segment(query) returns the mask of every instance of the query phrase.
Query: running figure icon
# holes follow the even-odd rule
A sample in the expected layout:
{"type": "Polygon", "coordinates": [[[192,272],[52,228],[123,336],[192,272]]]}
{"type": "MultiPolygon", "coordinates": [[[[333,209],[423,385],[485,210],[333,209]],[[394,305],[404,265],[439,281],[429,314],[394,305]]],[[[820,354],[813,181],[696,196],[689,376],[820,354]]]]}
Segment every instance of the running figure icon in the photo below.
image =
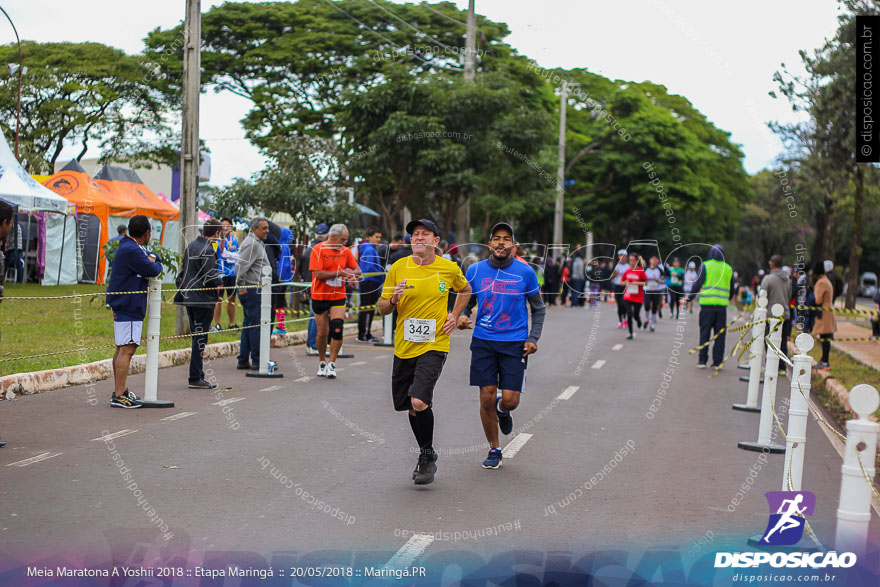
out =
{"type": "Polygon", "coordinates": [[[789,546],[796,545],[802,537],[806,526],[806,517],[812,515],[815,507],[815,495],[808,491],[773,491],[765,494],[769,506],[770,514],[767,526],[758,544],[778,546],[789,546]]]}
{"type": "Polygon", "coordinates": [[[780,534],[788,530],[801,526],[803,523],[803,517],[799,520],[794,519],[795,515],[799,517],[807,510],[807,507],[799,508],[798,506],[803,500],[803,495],[799,494],[793,499],[783,500],[782,504],[776,514],[782,514],[773,529],[764,536],[762,541],[769,543],[769,538],[778,530],[780,534]]]}

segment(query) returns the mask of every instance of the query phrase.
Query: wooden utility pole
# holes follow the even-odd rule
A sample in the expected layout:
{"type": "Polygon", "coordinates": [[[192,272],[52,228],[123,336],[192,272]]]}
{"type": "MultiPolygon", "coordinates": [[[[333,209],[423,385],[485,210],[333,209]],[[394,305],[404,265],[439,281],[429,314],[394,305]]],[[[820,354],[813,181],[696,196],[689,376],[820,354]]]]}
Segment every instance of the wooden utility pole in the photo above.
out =
{"type": "MultiPolygon", "coordinates": [[[[187,243],[198,237],[198,222],[196,206],[198,183],[198,170],[200,162],[199,137],[200,58],[201,23],[200,0],[187,0],[184,32],[182,135],[180,174],[181,187],[179,204],[180,216],[179,252],[184,254],[187,243]]],[[[178,334],[189,333],[188,317],[183,306],[178,306],[176,329],[178,334]]]]}

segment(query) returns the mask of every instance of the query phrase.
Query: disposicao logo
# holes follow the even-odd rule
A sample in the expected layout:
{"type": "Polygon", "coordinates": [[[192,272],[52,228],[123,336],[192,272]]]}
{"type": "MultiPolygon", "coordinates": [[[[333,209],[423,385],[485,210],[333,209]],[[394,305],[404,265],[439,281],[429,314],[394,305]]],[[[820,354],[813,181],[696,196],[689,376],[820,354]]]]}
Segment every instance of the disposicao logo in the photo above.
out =
{"type": "Polygon", "coordinates": [[[800,492],[778,491],[773,491],[765,493],[770,509],[770,515],[768,524],[760,543],[764,545],[777,546],[792,546],[797,544],[802,538],[806,523],[806,516],[812,516],[815,508],[815,496],[812,492],[804,491],[800,492]]]}
{"type": "MultiPolygon", "coordinates": [[[[806,524],[806,516],[813,516],[816,500],[815,495],[808,491],[774,491],[765,493],[770,512],[768,524],[759,542],[760,545],[769,547],[794,546],[802,539],[806,524]]],[[[775,568],[808,568],[848,568],[854,566],[858,557],[852,552],[839,553],[831,551],[828,552],[717,552],[714,567],[754,568],[766,563],[775,568]]]]}

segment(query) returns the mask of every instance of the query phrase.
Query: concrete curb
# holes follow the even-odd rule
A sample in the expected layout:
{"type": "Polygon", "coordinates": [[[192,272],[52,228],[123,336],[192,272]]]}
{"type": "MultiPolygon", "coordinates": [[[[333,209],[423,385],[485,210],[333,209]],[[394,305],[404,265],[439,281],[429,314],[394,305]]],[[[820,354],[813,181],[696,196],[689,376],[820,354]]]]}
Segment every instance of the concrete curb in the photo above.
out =
{"type": "MultiPolygon", "coordinates": [[[[51,391],[66,387],[91,383],[113,377],[111,359],[55,369],[15,374],[0,377],[0,400],[12,399],[7,397],[11,392],[15,395],[29,395],[51,391]]],[[[189,363],[191,349],[176,349],[159,352],[159,369],[189,363]]],[[[208,344],[205,349],[205,359],[213,359],[238,354],[239,341],[208,344]]],[[[271,335],[271,348],[286,347],[304,343],[308,332],[304,330],[282,335],[271,335]]],[[[138,355],[132,358],[130,374],[142,373],[145,368],[146,355],[138,355]]],[[[346,324],[343,330],[356,332],[357,324],[346,324]]]]}
{"type": "MultiPolygon", "coordinates": [[[[826,391],[834,396],[839,401],[843,404],[846,410],[855,417],[849,404],[849,391],[830,374],[824,371],[815,371],[817,377],[821,380],[821,384],[826,391]]],[[[875,415],[871,415],[869,419],[872,421],[878,421],[875,415]]]]}

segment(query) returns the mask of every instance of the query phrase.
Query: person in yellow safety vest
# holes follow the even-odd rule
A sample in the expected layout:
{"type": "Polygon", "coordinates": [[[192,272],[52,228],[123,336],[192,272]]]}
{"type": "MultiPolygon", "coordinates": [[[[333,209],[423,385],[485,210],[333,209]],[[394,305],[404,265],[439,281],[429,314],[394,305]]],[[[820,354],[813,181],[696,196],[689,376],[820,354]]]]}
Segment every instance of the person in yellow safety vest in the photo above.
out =
{"type": "MultiPolygon", "coordinates": [[[[700,312],[699,316],[700,336],[700,345],[707,343],[713,335],[719,333],[727,322],[727,311],[728,303],[735,293],[734,284],[733,269],[724,259],[724,248],[717,244],[712,246],[709,252],[709,258],[702,265],[692,291],[699,294],[700,312]]],[[[715,341],[712,350],[713,368],[722,364],[725,350],[725,335],[721,334],[715,341]]],[[[708,345],[699,350],[698,361],[698,368],[706,368],[709,350],[708,345]]]]}

